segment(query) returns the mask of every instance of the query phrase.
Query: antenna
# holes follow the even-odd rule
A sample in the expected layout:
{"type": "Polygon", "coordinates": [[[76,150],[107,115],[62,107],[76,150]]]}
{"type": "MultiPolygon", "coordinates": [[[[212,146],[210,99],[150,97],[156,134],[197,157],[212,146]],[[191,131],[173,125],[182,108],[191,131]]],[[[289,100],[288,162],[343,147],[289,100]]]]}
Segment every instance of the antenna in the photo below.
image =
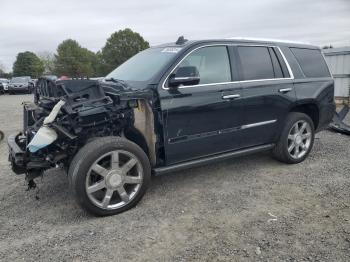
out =
{"type": "Polygon", "coordinates": [[[180,36],[176,42],[175,44],[177,45],[181,45],[188,41],[188,40],[183,37],[185,36],[180,36]]]}

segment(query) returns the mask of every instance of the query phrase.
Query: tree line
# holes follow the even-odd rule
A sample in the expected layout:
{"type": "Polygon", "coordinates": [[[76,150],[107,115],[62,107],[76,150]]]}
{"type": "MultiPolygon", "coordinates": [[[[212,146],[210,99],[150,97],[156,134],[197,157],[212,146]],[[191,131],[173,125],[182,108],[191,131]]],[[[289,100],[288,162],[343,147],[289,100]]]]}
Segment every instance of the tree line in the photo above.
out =
{"type": "Polygon", "coordinates": [[[131,57],[141,51],[149,47],[149,43],[138,33],[126,28],[126,29],[117,31],[110,36],[101,50],[95,53],[82,46],[76,41],[72,39],[68,39],[59,44],[55,54],[48,52],[44,52],[36,54],[29,51],[18,53],[16,60],[13,65],[13,69],[12,76],[30,76],[33,78],[37,78],[44,74],[51,74],[59,76],[64,76],[76,78],[87,77],[93,77],[104,76],[131,57]]]}

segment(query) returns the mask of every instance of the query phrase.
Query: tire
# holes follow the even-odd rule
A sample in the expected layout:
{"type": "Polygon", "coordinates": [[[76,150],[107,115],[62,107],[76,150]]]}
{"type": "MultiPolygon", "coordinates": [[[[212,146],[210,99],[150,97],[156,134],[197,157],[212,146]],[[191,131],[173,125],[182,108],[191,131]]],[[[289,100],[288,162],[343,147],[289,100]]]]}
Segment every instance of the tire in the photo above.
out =
{"type": "Polygon", "coordinates": [[[273,157],[279,161],[289,164],[296,164],[304,161],[309,154],[313,146],[314,141],[315,131],[313,122],[309,116],[303,113],[296,112],[292,112],[288,114],[288,115],[278,141],[275,147],[272,152],[273,153],[273,157]],[[305,123],[305,129],[301,132],[296,132],[301,130],[305,123]]]}
{"type": "Polygon", "coordinates": [[[95,139],[80,149],[71,162],[68,173],[71,190],[73,191],[76,200],[80,206],[90,213],[99,216],[105,216],[117,214],[125,211],[135,206],[141,199],[149,185],[151,180],[151,169],[149,159],[143,150],[136,144],[126,139],[118,137],[105,137],[95,139]]]}

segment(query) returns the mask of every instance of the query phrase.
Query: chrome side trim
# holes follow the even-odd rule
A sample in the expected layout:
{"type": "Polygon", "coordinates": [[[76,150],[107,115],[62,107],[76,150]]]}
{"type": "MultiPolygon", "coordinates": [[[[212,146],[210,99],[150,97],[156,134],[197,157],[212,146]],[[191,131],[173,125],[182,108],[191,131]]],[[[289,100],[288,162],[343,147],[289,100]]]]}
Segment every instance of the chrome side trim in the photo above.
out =
{"type": "Polygon", "coordinates": [[[229,99],[240,98],[240,94],[233,94],[231,95],[226,95],[222,96],[222,99],[229,99]]]}
{"type": "Polygon", "coordinates": [[[264,125],[271,124],[277,122],[277,119],[272,120],[266,121],[254,123],[252,124],[243,125],[242,124],[241,129],[243,129],[251,128],[264,125]]]}
{"type": "Polygon", "coordinates": [[[203,133],[199,133],[190,135],[186,135],[169,138],[168,137],[168,142],[169,144],[180,143],[188,141],[196,140],[224,134],[226,134],[246,129],[274,123],[278,120],[275,119],[271,120],[260,122],[233,127],[219,130],[211,131],[203,133]]]}
{"type": "Polygon", "coordinates": [[[165,79],[162,84],[162,89],[166,90],[170,89],[164,86],[170,76],[176,69],[181,62],[185,59],[193,52],[197,50],[205,47],[218,46],[249,46],[266,47],[277,48],[279,51],[287,67],[290,77],[288,78],[279,78],[265,79],[245,80],[237,81],[223,82],[217,83],[201,84],[197,85],[179,86],[178,88],[180,89],[194,87],[208,86],[217,85],[224,85],[236,83],[245,83],[254,82],[269,81],[288,80],[292,80],[294,79],[294,75],[288,62],[285,56],[279,46],[270,45],[256,44],[214,44],[210,45],[204,45],[196,48],[192,50],[181,59],[171,71],[165,79]]]}
{"type": "Polygon", "coordinates": [[[192,79],[195,77],[175,77],[174,80],[185,80],[192,79]]]}
{"type": "Polygon", "coordinates": [[[291,89],[293,88],[284,88],[277,90],[281,93],[286,93],[293,90],[291,89]]]}

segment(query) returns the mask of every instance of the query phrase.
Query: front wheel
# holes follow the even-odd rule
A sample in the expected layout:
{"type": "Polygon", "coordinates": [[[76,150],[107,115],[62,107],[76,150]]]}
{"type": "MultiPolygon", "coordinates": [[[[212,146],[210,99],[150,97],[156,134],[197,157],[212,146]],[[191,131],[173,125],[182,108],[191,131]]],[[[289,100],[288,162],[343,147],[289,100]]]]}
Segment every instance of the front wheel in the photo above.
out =
{"type": "Polygon", "coordinates": [[[303,162],[310,152],[313,146],[315,133],[313,121],[306,114],[297,112],[293,112],[288,115],[286,120],[285,125],[282,131],[278,142],[273,150],[273,156],[278,160],[285,163],[292,164],[303,162]]]}
{"type": "Polygon", "coordinates": [[[96,139],[84,146],[77,154],[74,158],[70,166],[69,171],[70,184],[78,204],[92,214],[100,216],[113,215],[127,210],[133,207],[140,201],[146,190],[150,182],[151,176],[151,169],[149,161],[145,153],[139,146],[132,142],[123,138],[115,137],[105,137],[96,139]]]}

